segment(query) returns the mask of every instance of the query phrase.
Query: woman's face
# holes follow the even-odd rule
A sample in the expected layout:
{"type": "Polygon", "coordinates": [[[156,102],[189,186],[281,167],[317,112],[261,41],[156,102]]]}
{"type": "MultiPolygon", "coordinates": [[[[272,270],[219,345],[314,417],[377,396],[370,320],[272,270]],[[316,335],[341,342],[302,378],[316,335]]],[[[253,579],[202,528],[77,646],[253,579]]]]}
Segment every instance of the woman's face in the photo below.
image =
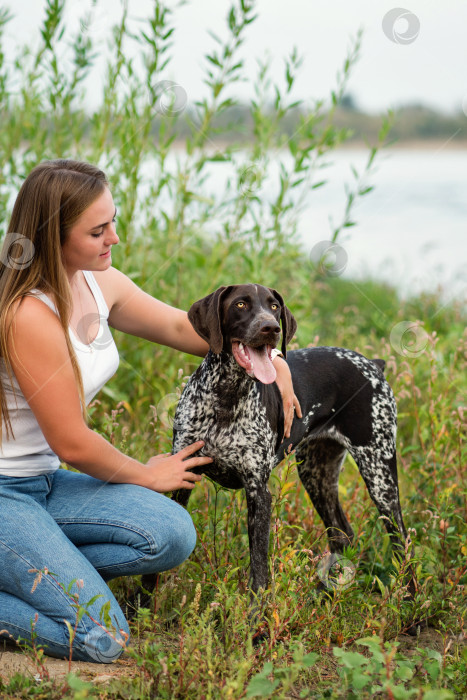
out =
{"type": "Polygon", "coordinates": [[[115,228],[116,209],[109,189],[106,187],[104,191],[81,215],[70,230],[65,241],[62,246],[62,255],[67,274],[71,277],[77,270],[103,271],[111,267],[111,246],[117,244],[119,240],[115,228]]]}

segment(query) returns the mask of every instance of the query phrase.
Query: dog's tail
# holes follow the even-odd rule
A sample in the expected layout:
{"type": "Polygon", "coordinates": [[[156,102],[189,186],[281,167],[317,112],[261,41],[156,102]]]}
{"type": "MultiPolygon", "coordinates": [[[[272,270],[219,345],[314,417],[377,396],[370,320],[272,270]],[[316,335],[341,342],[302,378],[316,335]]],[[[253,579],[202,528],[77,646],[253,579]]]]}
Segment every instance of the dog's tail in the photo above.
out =
{"type": "Polygon", "coordinates": [[[386,363],[383,359],[376,358],[378,359],[372,359],[371,361],[377,365],[384,374],[386,363]]]}

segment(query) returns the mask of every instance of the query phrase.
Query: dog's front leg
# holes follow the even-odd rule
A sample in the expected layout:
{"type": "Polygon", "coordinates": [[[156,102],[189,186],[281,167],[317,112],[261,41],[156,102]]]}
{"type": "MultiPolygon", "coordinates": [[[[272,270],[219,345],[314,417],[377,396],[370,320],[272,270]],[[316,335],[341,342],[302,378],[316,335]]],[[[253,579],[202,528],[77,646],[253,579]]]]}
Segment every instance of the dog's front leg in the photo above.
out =
{"type": "Polygon", "coordinates": [[[253,593],[257,595],[261,589],[266,589],[268,584],[268,553],[272,497],[269,491],[267,483],[255,482],[245,485],[248,513],[248,529],[250,553],[250,586],[253,593]]]}

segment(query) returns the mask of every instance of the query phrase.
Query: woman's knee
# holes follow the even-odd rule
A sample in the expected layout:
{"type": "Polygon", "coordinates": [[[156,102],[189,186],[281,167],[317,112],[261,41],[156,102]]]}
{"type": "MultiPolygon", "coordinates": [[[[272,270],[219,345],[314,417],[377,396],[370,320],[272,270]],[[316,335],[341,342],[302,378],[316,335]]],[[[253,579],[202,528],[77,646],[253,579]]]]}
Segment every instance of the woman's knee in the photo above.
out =
{"type": "Polygon", "coordinates": [[[161,571],[170,569],[179,565],[189,557],[195,547],[196,541],[196,531],[191,517],[187,511],[176,503],[173,503],[174,508],[170,521],[164,529],[165,540],[161,549],[161,571]]]}
{"type": "Polygon", "coordinates": [[[196,531],[189,513],[182,507],[173,501],[169,501],[166,507],[163,520],[159,515],[151,524],[147,523],[152,532],[148,534],[148,541],[152,541],[151,551],[146,562],[152,571],[166,571],[179,565],[189,557],[196,545],[196,531]]]}

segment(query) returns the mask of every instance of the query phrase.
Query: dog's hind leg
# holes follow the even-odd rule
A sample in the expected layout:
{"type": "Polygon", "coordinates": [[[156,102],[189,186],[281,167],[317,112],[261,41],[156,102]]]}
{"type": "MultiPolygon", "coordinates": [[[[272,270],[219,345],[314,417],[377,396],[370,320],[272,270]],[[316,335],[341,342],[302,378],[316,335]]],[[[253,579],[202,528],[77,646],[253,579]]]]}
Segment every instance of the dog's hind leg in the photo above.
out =
{"type": "Polygon", "coordinates": [[[339,501],[338,490],[339,475],[346,450],[343,446],[334,440],[327,438],[311,439],[305,444],[297,449],[296,454],[299,476],[327,530],[330,548],[331,552],[341,553],[343,548],[351,543],[353,538],[353,531],[343,511],[339,501]]]}
{"type": "Polygon", "coordinates": [[[349,447],[349,451],[354,459],[365,482],[371,497],[383,519],[384,524],[390,536],[394,552],[399,558],[403,557],[405,541],[407,534],[402,515],[399,498],[396,455],[394,450],[390,456],[384,456],[377,452],[371,447],[349,447]]]}
{"type": "MultiPolygon", "coordinates": [[[[380,456],[376,460],[374,451],[368,448],[356,447],[349,449],[367,486],[369,493],[381,516],[384,516],[383,521],[390,538],[394,554],[399,562],[403,562],[405,558],[407,534],[402,515],[399,498],[396,455],[394,450],[392,456],[384,458],[380,456]]],[[[404,579],[408,586],[408,593],[413,599],[417,586],[415,573],[410,563],[404,579]]]]}

